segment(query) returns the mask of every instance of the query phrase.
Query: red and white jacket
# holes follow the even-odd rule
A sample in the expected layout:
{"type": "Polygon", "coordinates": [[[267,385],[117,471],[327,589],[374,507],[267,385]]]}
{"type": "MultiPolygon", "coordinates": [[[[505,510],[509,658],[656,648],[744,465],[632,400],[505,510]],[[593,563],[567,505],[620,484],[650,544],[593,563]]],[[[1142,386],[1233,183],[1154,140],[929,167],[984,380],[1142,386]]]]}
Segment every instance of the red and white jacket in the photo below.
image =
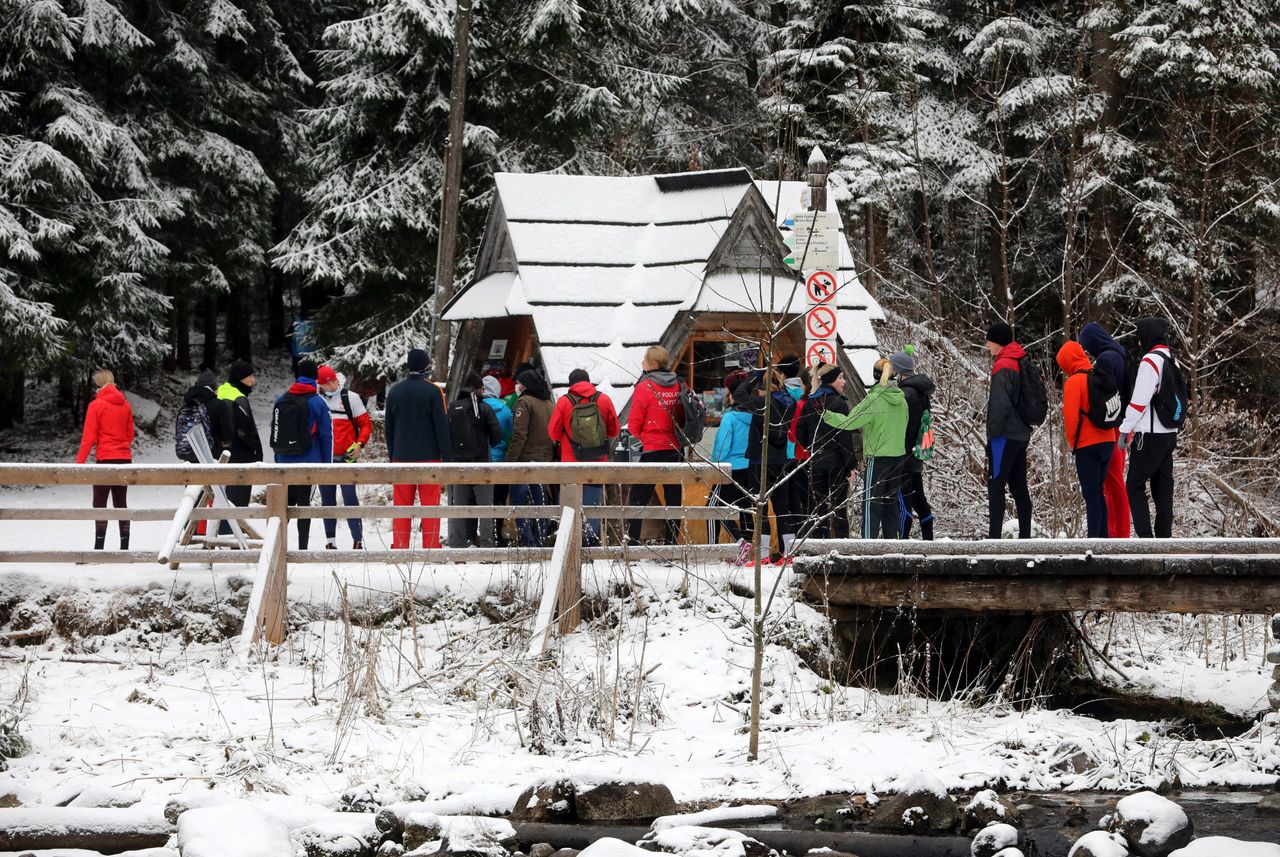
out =
{"type": "Polygon", "coordinates": [[[363,446],[370,441],[372,430],[371,419],[361,398],[358,394],[345,389],[345,380],[340,374],[339,378],[340,388],[333,395],[323,394],[329,408],[332,423],[334,460],[337,461],[353,443],[358,442],[363,446]],[[347,416],[342,399],[344,393],[348,396],[354,421],[347,416]]]}
{"type": "Polygon", "coordinates": [[[1178,429],[1165,426],[1150,403],[1159,390],[1165,360],[1172,359],[1169,349],[1166,345],[1157,345],[1144,356],[1137,371],[1134,387],[1126,415],[1120,427],[1120,434],[1124,436],[1134,432],[1145,433],[1176,433],[1178,429]]]}

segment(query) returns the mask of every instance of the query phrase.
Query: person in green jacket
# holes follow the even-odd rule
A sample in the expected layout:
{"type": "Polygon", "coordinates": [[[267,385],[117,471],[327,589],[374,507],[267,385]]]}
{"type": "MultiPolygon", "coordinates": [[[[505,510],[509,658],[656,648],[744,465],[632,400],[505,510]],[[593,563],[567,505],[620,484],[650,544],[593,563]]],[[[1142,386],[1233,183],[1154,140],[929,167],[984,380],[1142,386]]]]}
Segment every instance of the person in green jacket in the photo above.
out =
{"type": "Polygon", "coordinates": [[[906,458],[905,437],[908,418],[908,407],[902,389],[890,383],[893,369],[889,361],[882,359],[874,366],[880,377],[879,382],[848,415],[827,411],[823,416],[824,422],[837,429],[849,431],[861,430],[863,434],[863,450],[866,464],[864,472],[862,538],[896,539],[900,538],[898,495],[906,458]]]}

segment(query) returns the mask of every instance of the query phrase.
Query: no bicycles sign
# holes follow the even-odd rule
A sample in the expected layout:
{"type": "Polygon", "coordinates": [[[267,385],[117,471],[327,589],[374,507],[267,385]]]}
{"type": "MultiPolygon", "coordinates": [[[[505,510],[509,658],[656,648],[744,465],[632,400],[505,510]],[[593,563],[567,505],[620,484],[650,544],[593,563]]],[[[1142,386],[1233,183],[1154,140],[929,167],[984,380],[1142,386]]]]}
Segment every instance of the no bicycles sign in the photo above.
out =
{"type": "Polygon", "coordinates": [[[823,340],[809,343],[806,352],[806,365],[815,366],[821,364],[834,364],[836,360],[835,343],[823,340]]]}

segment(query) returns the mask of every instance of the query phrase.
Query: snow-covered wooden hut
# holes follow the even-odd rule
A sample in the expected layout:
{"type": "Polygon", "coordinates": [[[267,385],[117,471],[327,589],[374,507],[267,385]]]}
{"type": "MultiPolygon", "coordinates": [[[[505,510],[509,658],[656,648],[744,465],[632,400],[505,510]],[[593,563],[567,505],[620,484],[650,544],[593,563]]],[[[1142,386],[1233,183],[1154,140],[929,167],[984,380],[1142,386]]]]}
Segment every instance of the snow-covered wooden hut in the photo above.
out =
{"type": "MultiPolygon", "coordinates": [[[[450,381],[455,390],[463,373],[497,359],[512,369],[527,360],[544,367],[553,388],[562,393],[574,368],[582,368],[624,411],[646,347],[660,343],[672,353],[676,369],[696,391],[711,393],[740,361],[756,365],[764,317],[771,312],[794,319],[774,348],[775,357],[803,353],[805,295],[799,277],[786,263],[786,217],[801,209],[802,182],[755,181],[745,169],[732,169],[656,176],[610,177],[499,173],[474,278],[449,301],[443,317],[462,323],[450,381]]],[[[842,364],[869,386],[877,353],[873,321],[883,318],[882,310],[857,279],[848,243],[840,235],[840,286],[836,299],[842,364]]]]}

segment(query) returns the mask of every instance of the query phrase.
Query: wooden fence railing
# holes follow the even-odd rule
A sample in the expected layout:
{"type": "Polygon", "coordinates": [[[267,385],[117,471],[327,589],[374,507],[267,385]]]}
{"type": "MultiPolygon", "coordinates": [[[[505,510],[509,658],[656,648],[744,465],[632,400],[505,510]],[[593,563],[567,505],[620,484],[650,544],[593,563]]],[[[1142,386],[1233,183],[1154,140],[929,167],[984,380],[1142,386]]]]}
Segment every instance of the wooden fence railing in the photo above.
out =
{"type": "Polygon", "coordinates": [[[0,549],[0,563],[82,562],[105,563],[162,562],[174,567],[183,562],[254,563],[257,569],[241,641],[281,643],[285,633],[288,564],[299,563],[551,560],[532,651],[544,651],[553,623],[561,633],[569,633],[581,622],[581,567],[584,559],[716,557],[737,552],[734,545],[618,546],[582,547],[583,519],[717,520],[735,516],[737,511],[727,507],[668,507],[582,506],[582,486],[693,483],[713,485],[729,482],[728,469],[706,464],[593,463],[515,464],[338,464],[69,465],[65,464],[0,464],[0,484],[173,486],[266,485],[265,504],[234,508],[205,508],[198,491],[184,491],[174,508],[0,508],[0,520],[172,520],[170,531],[159,552],[139,550],[111,551],[0,549]],[[489,549],[481,548],[336,551],[294,551],[287,548],[288,522],[300,518],[552,518],[561,521],[553,548],[489,549]],[[288,506],[288,485],[405,484],[537,484],[560,485],[558,505],[522,506],[288,506]],[[261,534],[245,546],[209,535],[202,550],[184,547],[197,520],[265,520],[261,534]]]}

